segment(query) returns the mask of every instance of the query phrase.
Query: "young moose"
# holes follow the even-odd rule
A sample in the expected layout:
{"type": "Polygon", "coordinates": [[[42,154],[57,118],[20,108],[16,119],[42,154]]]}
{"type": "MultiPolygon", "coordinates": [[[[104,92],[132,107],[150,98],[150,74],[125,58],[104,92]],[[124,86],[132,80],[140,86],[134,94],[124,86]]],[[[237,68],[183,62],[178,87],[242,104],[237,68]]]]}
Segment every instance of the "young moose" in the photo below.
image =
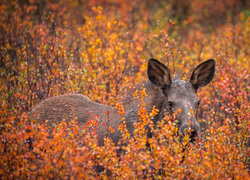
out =
{"type": "MultiPolygon", "coordinates": [[[[178,79],[171,79],[170,73],[170,69],[155,59],[151,58],[148,62],[148,68],[147,70],[149,81],[141,85],[139,89],[145,88],[147,96],[145,99],[146,107],[147,112],[151,112],[154,105],[160,112],[152,120],[154,124],[155,124],[164,117],[164,110],[172,114],[179,109],[182,109],[175,117],[178,121],[179,134],[182,135],[191,130],[190,138],[193,140],[200,135],[201,128],[199,123],[197,120],[197,112],[200,101],[198,98],[196,93],[199,88],[208,84],[213,78],[215,70],[215,61],[212,59],[206,61],[197,66],[192,73],[190,80],[188,82],[178,79]]],[[[77,94],[72,94],[70,95],[63,95],[50,98],[35,106],[32,113],[39,122],[43,122],[47,119],[47,125],[52,127],[63,119],[70,121],[75,117],[82,125],[88,122],[90,118],[97,120],[99,125],[97,129],[98,139],[99,146],[104,144],[103,140],[106,135],[116,143],[119,141],[120,135],[118,128],[121,123],[120,116],[115,108],[97,103],[92,101],[86,96],[77,94]],[[113,128],[116,131],[111,133],[109,130],[109,126],[113,128]]],[[[138,101],[132,95],[128,95],[123,102],[126,112],[125,119],[128,131],[133,135],[134,127],[134,123],[139,121],[138,108],[138,101]]],[[[149,137],[152,136],[148,132],[149,137]]]]}

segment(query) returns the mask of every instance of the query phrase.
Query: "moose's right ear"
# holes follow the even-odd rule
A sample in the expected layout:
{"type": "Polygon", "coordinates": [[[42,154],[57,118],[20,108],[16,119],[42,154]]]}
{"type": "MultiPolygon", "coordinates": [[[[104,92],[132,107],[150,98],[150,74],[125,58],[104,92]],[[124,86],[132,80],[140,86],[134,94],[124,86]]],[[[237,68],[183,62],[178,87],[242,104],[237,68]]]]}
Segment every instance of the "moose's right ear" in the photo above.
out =
{"type": "Polygon", "coordinates": [[[150,58],[148,62],[148,67],[147,72],[149,80],[155,85],[160,87],[163,88],[167,85],[168,87],[171,84],[170,69],[163,64],[157,60],[153,58],[150,58]]]}
{"type": "Polygon", "coordinates": [[[206,61],[197,66],[192,73],[190,80],[191,83],[196,90],[200,87],[205,86],[213,79],[215,71],[215,61],[214,59],[210,59],[206,61]]]}

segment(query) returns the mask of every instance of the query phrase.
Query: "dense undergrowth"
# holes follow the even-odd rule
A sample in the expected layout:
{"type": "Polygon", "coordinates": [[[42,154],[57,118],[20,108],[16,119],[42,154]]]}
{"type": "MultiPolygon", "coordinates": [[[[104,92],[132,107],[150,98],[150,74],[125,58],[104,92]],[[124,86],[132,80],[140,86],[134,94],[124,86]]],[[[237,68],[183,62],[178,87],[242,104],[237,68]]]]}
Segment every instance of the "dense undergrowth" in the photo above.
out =
{"type": "Polygon", "coordinates": [[[67,178],[140,179],[144,178],[153,179],[182,179],[186,178],[209,179],[249,179],[249,155],[248,144],[249,110],[248,106],[249,88],[249,40],[250,28],[249,7],[247,1],[230,0],[220,1],[203,0],[183,1],[149,1],[142,2],[138,0],[128,1],[117,0],[97,1],[63,1],[53,2],[45,0],[39,1],[4,1],[0,2],[0,101],[0,175],[1,179],[51,178],[62,179],[67,178]],[[123,140],[128,144],[118,157],[116,148],[111,140],[106,139],[103,147],[97,146],[96,134],[88,134],[81,140],[79,135],[85,132],[88,127],[78,128],[77,122],[72,120],[70,128],[63,121],[54,132],[54,137],[49,139],[45,124],[38,124],[32,121],[28,123],[27,112],[43,99],[60,94],[79,93],[89,96],[91,100],[118,107],[122,116],[124,115],[120,103],[127,92],[142,81],[147,80],[146,73],[147,60],[151,57],[155,57],[172,69],[172,74],[178,74],[181,78],[188,80],[190,73],[199,62],[212,58],[216,60],[216,74],[211,84],[197,92],[202,101],[199,112],[203,131],[202,138],[194,144],[189,144],[187,138],[180,142],[173,122],[167,117],[160,122],[154,130],[154,136],[149,140],[151,151],[146,146],[147,141],[143,126],[150,123],[150,117],[158,112],[145,112],[143,100],[144,92],[138,93],[142,98],[140,111],[141,121],[137,126],[135,139],[130,139],[124,128],[123,140]],[[97,164],[104,169],[99,172],[95,172],[97,164]],[[85,146],[78,146],[82,140],[85,146]]]}

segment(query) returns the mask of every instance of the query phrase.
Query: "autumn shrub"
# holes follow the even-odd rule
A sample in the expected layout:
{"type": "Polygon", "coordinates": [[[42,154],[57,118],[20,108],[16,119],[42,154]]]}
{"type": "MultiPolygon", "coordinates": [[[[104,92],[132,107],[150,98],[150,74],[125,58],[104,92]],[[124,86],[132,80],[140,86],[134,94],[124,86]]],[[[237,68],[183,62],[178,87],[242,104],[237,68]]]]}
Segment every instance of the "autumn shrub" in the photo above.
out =
{"type": "Polygon", "coordinates": [[[33,1],[1,1],[0,6],[0,95],[0,175],[1,179],[33,179],[37,178],[74,179],[207,179],[249,179],[249,135],[248,131],[249,107],[248,99],[249,93],[249,21],[248,10],[242,6],[245,2],[227,0],[223,3],[215,1],[196,1],[186,4],[183,0],[178,6],[172,1],[147,2],[135,1],[57,1],[33,1]],[[198,92],[201,102],[199,113],[202,130],[201,138],[191,144],[187,135],[181,140],[177,133],[176,120],[168,115],[154,126],[150,119],[159,112],[154,108],[152,112],[146,112],[144,99],[147,94],[143,90],[133,94],[139,101],[139,122],[135,124],[135,130],[133,138],[128,132],[124,123],[125,111],[121,103],[128,93],[141,82],[146,80],[147,59],[153,56],[160,60],[170,68],[172,72],[188,82],[192,70],[201,61],[212,58],[216,60],[216,70],[215,77],[211,84],[198,92]],[[79,93],[87,95],[91,100],[116,107],[121,115],[122,123],[119,128],[122,133],[121,144],[117,146],[107,137],[103,146],[97,146],[96,123],[90,120],[86,125],[79,125],[76,118],[69,122],[63,121],[50,132],[45,123],[41,124],[29,118],[29,112],[33,106],[48,97],[70,93],[79,93]],[[148,139],[146,127],[150,127],[154,137],[148,139]],[[217,2],[218,8],[212,5],[217,2]],[[198,11],[199,7],[205,11],[198,11]],[[219,19],[215,23],[212,19],[219,19]],[[203,25],[209,22],[209,26],[203,25]]]}

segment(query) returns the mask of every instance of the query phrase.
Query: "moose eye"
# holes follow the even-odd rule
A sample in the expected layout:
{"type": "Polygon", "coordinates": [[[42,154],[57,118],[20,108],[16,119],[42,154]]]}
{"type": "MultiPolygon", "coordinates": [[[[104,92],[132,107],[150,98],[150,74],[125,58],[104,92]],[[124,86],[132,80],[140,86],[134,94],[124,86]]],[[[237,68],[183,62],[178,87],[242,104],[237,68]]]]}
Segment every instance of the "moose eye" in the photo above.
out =
{"type": "Polygon", "coordinates": [[[169,101],[168,104],[171,108],[173,106],[173,102],[169,101]]]}

